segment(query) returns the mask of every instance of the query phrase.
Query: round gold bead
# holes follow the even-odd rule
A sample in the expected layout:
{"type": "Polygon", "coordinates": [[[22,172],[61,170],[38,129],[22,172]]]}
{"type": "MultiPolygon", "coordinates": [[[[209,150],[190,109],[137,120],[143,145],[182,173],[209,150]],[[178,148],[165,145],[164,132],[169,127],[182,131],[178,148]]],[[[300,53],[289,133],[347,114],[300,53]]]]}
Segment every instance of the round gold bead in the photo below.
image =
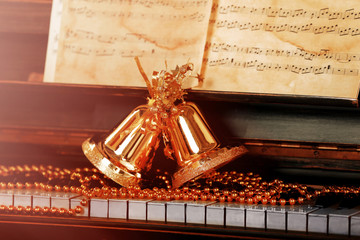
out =
{"type": "Polygon", "coordinates": [[[75,210],[73,209],[69,209],[68,212],[67,212],[69,216],[74,216],[75,214],[75,210]]]}
{"type": "Polygon", "coordinates": [[[153,199],[154,195],[152,192],[148,192],[150,193],[147,193],[147,199],[153,199]]]}
{"type": "Polygon", "coordinates": [[[50,208],[48,207],[44,207],[41,212],[44,214],[46,214],[50,212],[50,208]]]}
{"type": "Polygon", "coordinates": [[[5,205],[1,205],[0,208],[0,212],[3,212],[7,210],[7,207],[5,205]]]}
{"type": "Polygon", "coordinates": [[[36,208],[35,206],[33,210],[35,214],[41,213],[40,212],[41,208],[38,206],[36,206],[36,208]]]}
{"type": "Polygon", "coordinates": [[[170,201],[171,199],[171,195],[167,194],[166,196],[165,194],[165,199],[166,201],[170,201]]]}
{"type": "Polygon", "coordinates": [[[84,198],[82,198],[80,202],[80,205],[83,206],[87,206],[88,204],[88,200],[84,198]]]}
{"type": "Polygon", "coordinates": [[[25,213],[28,214],[32,213],[32,209],[33,210],[31,206],[27,206],[25,209],[25,213]]]}
{"type": "Polygon", "coordinates": [[[23,184],[19,182],[18,182],[15,184],[17,189],[23,189],[24,188],[24,184],[23,184]]]}
{"type": "Polygon", "coordinates": [[[66,185],[65,184],[62,188],[64,192],[69,192],[70,191],[70,187],[66,185]]]}
{"type": "Polygon", "coordinates": [[[28,182],[25,183],[25,188],[28,189],[32,189],[33,186],[34,185],[28,182]]]}
{"type": "Polygon", "coordinates": [[[217,199],[218,198],[214,195],[211,195],[210,198],[211,201],[216,201],[217,199]]]}
{"type": "Polygon", "coordinates": [[[207,195],[205,194],[201,194],[200,198],[202,201],[206,201],[207,199],[207,195]]]}
{"type": "Polygon", "coordinates": [[[7,210],[10,212],[14,212],[15,210],[15,206],[11,205],[7,207],[9,208],[7,210]]]}
{"type": "Polygon", "coordinates": [[[64,215],[67,211],[66,209],[62,208],[61,207],[58,211],[60,215],[64,215]]]}
{"type": "Polygon", "coordinates": [[[75,211],[76,214],[81,214],[83,210],[84,209],[80,206],[76,206],[75,211]]]}
{"type": "Polygon", "coordinates": [[[254,202],[253,198],[252,197],[248,197],[246,200],[246,203],[249,204],[253,204],[254,202]]]}
{"type": "Polygon", "coordinates": [[[54,207],[52,207],[51,209],[50,207],[49,213],[54,214],[56,214],[58,211],[58,209],[54,207]]]}

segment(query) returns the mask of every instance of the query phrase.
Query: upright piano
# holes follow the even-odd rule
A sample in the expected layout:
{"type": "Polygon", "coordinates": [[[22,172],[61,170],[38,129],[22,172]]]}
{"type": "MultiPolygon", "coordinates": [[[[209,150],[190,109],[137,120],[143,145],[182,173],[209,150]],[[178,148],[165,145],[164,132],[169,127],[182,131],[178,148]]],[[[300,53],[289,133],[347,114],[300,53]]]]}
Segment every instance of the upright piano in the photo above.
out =
{"type": "MultiPolygon", "coordinates": [[[[213,202],[152,200],[125,198],[86,198],[82,211],[71,216],[26,214],[26,211],[9,211],[9,205],[13,209],[21,205],[35,208],[35,200],[48,199],[49,207],[70,209],[78,205],[84,198],[81,194],[50,191],[43,193],[33,190],[27,191],[3,187],[0,192],[0,205],[5,206],[0,209],[0,234],[8,239],[31,238],[72,238],[108,239],[129,237],[138,239],[147,238],[169,239],[191,237],[198,239],[205,238],[284,239],[291,238],[314,238],[339,239],[360,237],[360,208],[359,193],[354,190],[358,202],[348,208],[320,205],[315,202],[299,205],[282,205],[213,202]]],[[[91,165],[81,151],[81,142],[94,135],[105,133],[137,106],[146,102],[147,90],[139,88],[42,83],[51,9],[51,0],[15,0],[0,2],[0,166],[45,166],[50,165],[54,168],[73,169],[92,169],[91,165]]],[[[265,179],[281,181],[285,183],[299,184],[320,191],[328,186],[336,186],[360,189],[360,111],[356,102],[310,97],[283,97],[261,94],[228,94],[190,91],[187,98],[198,105],[222,143],[232,145],[243,145],[249,150],[248,154],[221,168],[219,172],[236,172],[247,174],[257,174],[265,179]]],[[[174,167],[173,163],[158,154],[153,163],[154,169],[161,168],[171,171],[174,167]]]]}

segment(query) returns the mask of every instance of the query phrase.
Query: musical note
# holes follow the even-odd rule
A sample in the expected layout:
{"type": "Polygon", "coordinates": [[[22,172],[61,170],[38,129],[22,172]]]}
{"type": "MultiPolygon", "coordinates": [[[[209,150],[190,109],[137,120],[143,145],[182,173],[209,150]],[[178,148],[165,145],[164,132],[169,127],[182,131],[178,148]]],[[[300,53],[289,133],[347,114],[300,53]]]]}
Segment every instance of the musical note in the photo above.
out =
{"type": "Polygon", "coordinates": [[[214,59],[207,61],[208,66],[211,67],[219,66],[236,68],[249,69],[253,69],[257,71],[285,71],[297,74],[309,74],[311,73],[315,75],[319,75],[328,74],[350,76],[348,77],[355,76],[359,76],[359,69],[352,69],[332,67],[331,65],[317,66],[310,65],[284,64],[277,63],[271,62],[269,63],[256,60],[245,61],[241,62],[234,58],[228,59],[230,58],[222,58],[220,59],[214,59]]]}
{"type": "Polygon", "coordinates": [[[348,9],[343,12],[336,10],[338,9],[332,10],[328,8],[324,8],[317,10],[296,9],[274,8],[272,6],[261,8],[250,7],[239,5],[230,4],[232,5],[221,5],[217,8],[219,14],[224,15],[232,13],[244,14],[249,15],[263,15],[269,18],[277,18],[275,17],[284,18],[304,18],[315,19],[325,18],[329,20],[343,20],[352,18],[353,19],[360,19],[360,11],[353,9],[348,9]]]}

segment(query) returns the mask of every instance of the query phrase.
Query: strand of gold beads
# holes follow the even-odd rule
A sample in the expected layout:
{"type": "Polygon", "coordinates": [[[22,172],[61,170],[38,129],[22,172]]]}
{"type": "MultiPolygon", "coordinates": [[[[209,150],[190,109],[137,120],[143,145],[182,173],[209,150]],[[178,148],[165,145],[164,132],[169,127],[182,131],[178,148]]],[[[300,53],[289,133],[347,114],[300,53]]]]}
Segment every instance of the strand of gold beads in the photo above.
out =
{"type": "Polygon", "coordinates": [[[311,189],[304,185],[284,183],[280,180],[264,181],[259,175],[251,173],[223,172],[214,172],[196,180],[192,180],[180,188],[172,189],[170,183],[170,178],[167,172],[162,173],[159,169],[155,173],[155,177],[145,179],[142,186],[134,186],[126,188],[121,187],[102,174],[96,168],[77,168],[72,170],[64,168],[58,168],[51,166],[11,166],[10,167],[0,166],[0,189],[36,189],[46,191],[69,192],[80,194],[84,196],[80,203],[75,209],[66,209],[46,208],[23,206],[0,206],[0,212],[4,213],[17,214],[52,215],[65,216],[73,216],[83,211],[82,206],[86,206],[89,199],[93,197],[108,198],[129,198],[150,199],[167,201],[176,200],[194,200],[228,202],[235,202],[243,204],[291,205],[309,203],[321,194],[330,193],[338,194],[342,193],[347,194],[359,194],[360,188],[331,186],[318,190],[311,189]]]}

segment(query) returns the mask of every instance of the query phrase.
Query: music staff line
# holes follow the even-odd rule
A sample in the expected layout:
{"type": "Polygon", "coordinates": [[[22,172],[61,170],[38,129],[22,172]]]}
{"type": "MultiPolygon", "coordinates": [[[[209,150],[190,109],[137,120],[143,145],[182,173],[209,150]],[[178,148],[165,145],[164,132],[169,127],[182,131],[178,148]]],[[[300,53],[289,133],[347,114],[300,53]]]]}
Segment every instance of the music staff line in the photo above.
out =
{"type": "Polygon", "coordinates": [[[235,44],[217,43],[207,43],[208,47],[211,47],[211,51],[216,53],[219,52],[233,52],[243,54],[263,55],[267,56],[286,57],[297,57],[312,61],[312,60],[317,59],[326,59],[333,60],[337,61],[341,63],[348,63],[352,61],[360,61],[360,54],[346,53],[331,52],[327,49],[321,49],[318,53],[314,53],[308,52],[302,49],[298,48],[295,50],[285,50],[264,48],[254,47],[247,47],[239,46],[235,44]]]}
{"type": "Polygon", "coordinates": [[[83,7],[69,7],[69,12],[77,15],[84,16],[88,18],[92,18],[98,16],[113,18],[120,18],[143,19],[150,19],[154,20],[154,19],[162,21],[193,21],[202,22],[205,18],[205,14],[197,11],[193,13],[187,14],[168,14],[160,13],[162,14],[150,13],[133,12],[121,11],[107,11],[95,10],[85,6],[83,7]]]}
{"type": "Polygon", "coordinates": [[[300,33],[298,32],[307,33],[312,33],[316,35],[321,34],[337,34],[340,36],[345,36],[347,35],[356,36],[360,35],[360,28],[348,27],[339,27],[337,24],[333,25],[313,26],[313,24],[311,23],[301,25],[281,24],[257,23],[252,23],[250,22],[244,23],[236,21],[218,20],[214,22],[217,28],[222,28],[244,30],[258,31],[277,32],[285,32],[300,33]]]}
{"type": "MultiPolygon", "coordinates": [[[[133,45],[135,43],[139,44],[143,44],[148,43],[146,34],[137,34],[129,33],[122,35],[116,35],[98,34],[94,32],[85,30],[78,29],[74,30],[70,28],[65,31],[65,39],[69,39],[73,38],[78,39],[85,39],[93,41],[96,41],[101,44],[114,44],[117,42],[124,44],[124,43],[128,43],[133,45]]],[[[161,45],[167,45],[171,43],[170,39],[159,38],[155,38],[151,37],[152,41],[156,42],[161,45]]],[[[188,39],[181,40],[177,38],[177,42],[183,44],[187,44],[189,43],[188,39]]]]}
{"type": "MultiPolygon", "coordinates": [[[[154,56],[157,54],[159,54],[157,49],[154,48],[146,50],[131,50],[118,48],[101,48],[91,47],[93,48],[78,45],[68,44],[64,43],[63,48],[65,52],[69,52],[73,54],[88,56],[103,57],[113,57],[132,58],[137,56],[138,57],[147,57],[154,56]]],[[[190,53],[181,53],[182,57],[186,57],[188,56],[190,57],[193,52],[188,52],[190,53]]],[[[166,52],[161,53],[166,55],[166,52]]]]}
{"type": "Polygon", "coordinates": [[[261,62],[256,60],[248,61],[239,61],[233,58],[223,58],[221,59],[211,60],[207,60],[207,65],[210,67],[215,67],[219,66],[226,67],[236,68],[253,69],[259,72],[268,71],[285,71],[294,73],[299,74],[313,74],[317,75],[322,74],[328,74],[350,76],[359,76],[359,69],[340,68],[332,67],[331,65],[319,66],[310,66],[289,64],[269,63],[261,62]]]}
{"type": "Polygon", "coordinates": [[[158,0],[72,0],[70,1],[94,3],[103,4],[121,4],[121,5],[125,4],[130,5],[128,4],[137,5],[141,5],[148,8],[157,7],[170,7],[176,9],[180,9],[196,7],[205,7],[209,4],[209,0],[204,0],[182,1],[178,1],[158,0]]]}
{"type": "Polygon", "coordinates": [[[360,11],[353,8],[343,11],[333,11],[328,8],[324,8],[317,10],[295,9],[288,9],[267,7],[259,8],[250,7],[238,5],[232,5],[220,6],[218,5],[214,7],[217,8],[219,14],[226,14],[233,13],[244,14],[253,15],[251,14],[258,15],[263,15],[267,17],[272,17],[272,18],[276,17],[283,18],[297,18],[297,17],[313,19],[318,18],[325,18],[329,20],[335,20],[360,19],[360,11]]]}

